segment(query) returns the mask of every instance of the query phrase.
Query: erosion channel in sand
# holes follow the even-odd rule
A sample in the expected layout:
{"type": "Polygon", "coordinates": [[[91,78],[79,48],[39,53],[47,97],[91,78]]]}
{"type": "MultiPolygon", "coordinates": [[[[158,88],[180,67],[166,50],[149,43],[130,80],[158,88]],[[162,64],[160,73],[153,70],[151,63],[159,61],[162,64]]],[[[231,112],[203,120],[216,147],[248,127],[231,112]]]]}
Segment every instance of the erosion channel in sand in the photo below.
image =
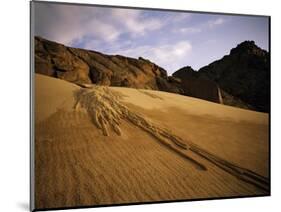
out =
{"type": "Polygon", "coordinates": [[[171,93],[130,88],[89,85],[79,85],[37,74],[35,78],[35,200],[36,208],[51,208],[144,202],[206,198],[247,196],[256,195],[267,195],[269,191],[268,168],[268,114],[245,110],[171,93]]]}

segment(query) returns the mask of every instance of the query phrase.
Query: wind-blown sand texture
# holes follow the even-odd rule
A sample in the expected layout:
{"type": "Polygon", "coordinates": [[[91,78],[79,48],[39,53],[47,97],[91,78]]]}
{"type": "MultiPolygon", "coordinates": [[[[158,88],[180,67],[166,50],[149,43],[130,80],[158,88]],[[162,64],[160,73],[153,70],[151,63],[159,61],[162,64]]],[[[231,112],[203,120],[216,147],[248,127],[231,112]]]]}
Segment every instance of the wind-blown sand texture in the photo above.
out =
{"type": "Polygon", "coordinates": [[[265,195],[269,193],[268,166],[268,114],[226,106],[189,97],[164,92],[126,88],[85,85],[79,86],[60,80],[36,74],[35,83],[35,198],[36,208],[48,208],[141,202],[238,196],[253,195],[265,195]]]}

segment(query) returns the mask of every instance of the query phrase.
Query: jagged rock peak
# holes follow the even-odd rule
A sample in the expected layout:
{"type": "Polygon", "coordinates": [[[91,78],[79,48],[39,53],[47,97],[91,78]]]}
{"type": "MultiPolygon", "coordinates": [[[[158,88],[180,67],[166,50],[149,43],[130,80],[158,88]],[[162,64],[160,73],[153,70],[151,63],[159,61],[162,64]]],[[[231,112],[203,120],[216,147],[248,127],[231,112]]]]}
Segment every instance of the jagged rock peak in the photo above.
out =
{"type": "Polygon", "coordinates": [[[201,68],[198,72],[201,78],[209,79],[217,83],[222,90],[245,103],[255,110],[263,112],[268,112],[270,107],[269,97],[270,99],[270,66],[269,53],[256,45],[254,41],[244,41],[231,50],[229,55],[224,56],[223,58],[212,63],[207,66],[201,68]]]}
{"type": "Polygon", "coordinates": [[[231,55],[236,54],[246,54],[244,53],[250,54],[254,54],[260,56],[264,56],[267,52],[256,45],[254,41],[244,41],[236,46],[235,48],[231,49],[230,53],[231,55]]]}
{"type": "Polygon", "coordinates": [[[183,78],[188,77],[197,77],[197,71],[196,71],[190,66],[186,66],[182,68],[181,68],[172,74],[173,77],[183,78]]]}

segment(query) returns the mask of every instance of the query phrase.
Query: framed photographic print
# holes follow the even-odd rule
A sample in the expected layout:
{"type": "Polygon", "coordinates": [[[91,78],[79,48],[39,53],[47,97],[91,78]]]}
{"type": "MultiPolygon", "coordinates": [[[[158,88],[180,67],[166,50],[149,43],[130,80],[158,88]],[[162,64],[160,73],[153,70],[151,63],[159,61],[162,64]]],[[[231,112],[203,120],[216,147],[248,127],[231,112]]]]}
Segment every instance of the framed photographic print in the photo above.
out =
{"type": "Polygon", "coordinates": [[[169,202],[264,196],[270,195],[270,16],[142,8],[66,3],[31,1],[31,97],[31,210],[58,209],[169,202]]]}

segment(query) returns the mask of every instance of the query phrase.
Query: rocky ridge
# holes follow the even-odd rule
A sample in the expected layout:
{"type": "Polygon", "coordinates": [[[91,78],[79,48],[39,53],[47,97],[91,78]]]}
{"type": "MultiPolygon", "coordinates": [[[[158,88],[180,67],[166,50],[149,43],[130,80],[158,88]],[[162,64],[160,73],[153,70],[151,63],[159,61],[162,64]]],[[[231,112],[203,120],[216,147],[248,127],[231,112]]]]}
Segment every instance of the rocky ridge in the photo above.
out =
{"type": "Polygon", "coordinates": [[[184,67],[175,72],[172,76],[168,76],[166,70],[147,59],[140,57],[138,59],[117,55],[108,55],[95,51],[69,47],[40,37],[35,36],[35,72],[46,75],[66,80],[80,85],[93,84],[111,86],[131,87],[132,88],[157,90],[176,93],[203,99],[214,102],[243,108],[256,110],[265,112],[269,112],[269,53],[257,47],[253,41],[244,41],[235,48],[231,49],[230,54],[196,71],[189,66],[184,67]]]}

